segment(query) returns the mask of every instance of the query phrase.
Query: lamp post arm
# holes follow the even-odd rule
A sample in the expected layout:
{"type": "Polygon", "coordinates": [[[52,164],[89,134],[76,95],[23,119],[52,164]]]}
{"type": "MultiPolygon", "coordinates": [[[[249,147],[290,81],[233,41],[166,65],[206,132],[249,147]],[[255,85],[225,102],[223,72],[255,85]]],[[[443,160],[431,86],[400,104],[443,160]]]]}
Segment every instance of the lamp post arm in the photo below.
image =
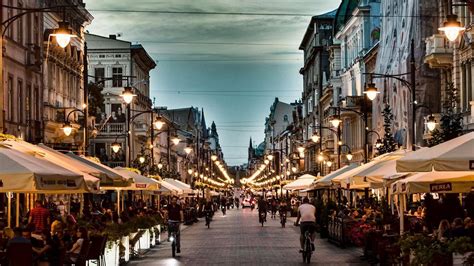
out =
{"type": "Polygon", "coordinates": [[[431,114],[433,114],[433,113],[432,109],[428,106],[423,104],[416,104],[415,106],[415,110],[422,109],[420,108],[424,108],[428,109],[431,114]]]}
{"type": "Polygon", "coordinates": [[[324,126],[313,126],[314,129],[325,129],[330,131],[335,134],[338,134],[338,132],[332,128],[324,126]]]}
{"type": "Polygon", "coordinates": [[[380,134],[376,131],[372,130],[369,130],[366,132],[367,136],[371,134],[372,133],[376,134],[380,140],[381,138],[380,134]]]}
{"type": "Polygon", "coordinates": [[[368,75],[372,77],[373,78],[391,78],[397,80],[401,82],[405,85],[411,89],[412,87],[413,89],[413,84],[410,82],[400,77],[405,76],[410,74],[412,73],[405,73],[393,75],[391,74],[372,73],[363,73],[364,75],[368,75]]]}
{"type": "Polygon", "coordinates": [[[68,114],[67,113],[66,120],[64,121],[69,122],[70,115],[76,112],[83,113],[81,114],[85,115],[85,112],[79,109],[73,109],[75,110],[71,110],[68,114]]]}

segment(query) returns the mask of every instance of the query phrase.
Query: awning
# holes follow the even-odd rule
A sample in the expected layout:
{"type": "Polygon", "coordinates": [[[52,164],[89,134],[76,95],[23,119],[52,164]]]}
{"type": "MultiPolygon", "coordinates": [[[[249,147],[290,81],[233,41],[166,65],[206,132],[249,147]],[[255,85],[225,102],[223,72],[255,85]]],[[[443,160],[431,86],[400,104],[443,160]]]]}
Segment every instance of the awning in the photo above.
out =
{"type": "Polygon", "coordinates": [[[183,194],[183,190],[164,180],[158,182],[160,183],[160,188],[159,192],[161,192],[164,194],[170,192],[170,194],[174,194],[179,195],[183,194]]]}
{"type": "Polygon", "coordinates": [[[113,169],[107,166],[81,155],[77,155],[71,152],[64,154],[71,159],[79,162],[99,171],[107,176],[107,182],[101,182],[101,187],[107,186],[111,186],[120,187],[127,186],[129,185],[126,180],[124,176],[113,169]]]}
{"type": "Polygon", "coordinates": [[[131,184],[125,187],[119,189],[123,190],[147,190],[151,191],[158,190],[159,188],[159,182],[155,180],[141,175],[125,168],[119,167],[117,167],[113,169],[129,180],[130,183],[131,184]]]}
{"type": "Polygon", "coordinates": [[[16,150],[0,146],[0,192],[35,193],[56,193],[60,194],[89,192],[89,191],[83,176],[79,173],[75,173],[48,161],[16,150]]]}
{"type": "Polygon", "coordinates": [[[391,193],[396,194],[404,193],[402,194],[425,193],[470,193],[474,188],[474,171],[457,171],[441,172],[433,171],[431,172],[424,172],[418,173],[393,183],[391,186],[391,193]]]}
{"type": "Polygon", "coordinates": [[[354,163],[351,164],[343,167],[335,171],[334,171],[320,179],[314,181],[311,186],[312,189],[316,189],[320,188],[329,187],[332,185],[331,180],[342,174],[355,168],[359,166],[358,164],[354,163]]]}
{"type": "Polygon", "coordinates": [[[391,176],[397,174],[395,167],[396,165],[396,161],[404,156],[407,152],[401,150],[379,156],[375,158],[370,162],[366,164],[362,165],[344,173],[333,179],[332,178],[332,182],[340,184],[341,187],[347,189],[362,189],[371,187],[376,188],[382,187],[383,183],[383,178],[391,176]]]}
{"type": "Polygon", "coordinates": [[[171,184],[176,187],[183,191],[182,192],[182,193],[187,194],[193,194],[195,193],[194,190],[191,189],[190,185],[187,184],[178,180],[173,179],[169,178],[165,178],[164,181],[171,184]]]}
{"type": "Polygon", "coordinates": [[[309,188],[311,185],[316,179],[316,177],[312,175],[306,174],[299,177],[299,178],[292,182],[284,186],[283,189],[290,190],[301,190],[309,188]]]}
{"type": "Polygon", "coordinates": [[[432,170],[437,171],[474,171],[474,131],[451,140],[445,142],[430,148],[422,149],[414,152],[402,159],[398,160],[396,168],[398,172],[431,172],[432,170]]]}
{"type": "Polygon", "coordinates": [[[96,169],[89,167],[70,158],[59,152],[49,148],[46,149],[42,147],[20,140],[6,140],[0,143],[5,146],[20,152],[34,156],[34,157],[43,159],[49,162],[73,172],[82,175],[87,185],[90,192],[97,192],[99,187],[99,183],[102,173],[96,169]]]}

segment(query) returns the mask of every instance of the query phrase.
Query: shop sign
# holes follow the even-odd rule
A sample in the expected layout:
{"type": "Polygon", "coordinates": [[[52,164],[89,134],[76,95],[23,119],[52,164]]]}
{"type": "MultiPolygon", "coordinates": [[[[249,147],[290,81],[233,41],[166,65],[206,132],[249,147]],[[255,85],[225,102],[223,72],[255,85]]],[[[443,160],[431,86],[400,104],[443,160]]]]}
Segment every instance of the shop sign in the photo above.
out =
{"type": "Polygon", "coordinates": [[[450,182],[446,182],[448,183],[444,183],[430,184],[430,191],[433,192],[450,191],[452,191],[452,183],[450,182]]]}
{"type": "Polygon", "coordinates": [[[146,184],[139,184],[137,183],[135,184],[136,188],[146,188],[146,184]]]}

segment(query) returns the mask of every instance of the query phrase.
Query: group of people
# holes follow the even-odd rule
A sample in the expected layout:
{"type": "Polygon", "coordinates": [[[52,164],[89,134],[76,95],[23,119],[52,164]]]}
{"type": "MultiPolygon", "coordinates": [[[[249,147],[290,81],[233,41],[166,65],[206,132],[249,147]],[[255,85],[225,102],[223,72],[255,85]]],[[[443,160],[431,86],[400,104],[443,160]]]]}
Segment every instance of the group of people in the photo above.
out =
{"type": "MultiPolygon", "coordinates": [[[[31,255],[33,260],[39,265],[59,265],[60,261],[72,263],[76,262],[81,251],[82,245],[88,238],[88,231],[83,227],[79,227],[75,222],[63,220],[59,217],[56,219],[52,220],[49,210],[45,208],[41,201],[35,201],[35,207],[30,212],[27,225],[22,227],[17,227],[13,229],[7,227],[3,231],[2,237],[4,245],[1,249],[8,250],[18,244],[26,245],[31,247],[31,253],[26,250],[24,252],[25,256],[31,255]]],[[[1,259],[6,262],[7,258],[5,257],[1,259]]]]}

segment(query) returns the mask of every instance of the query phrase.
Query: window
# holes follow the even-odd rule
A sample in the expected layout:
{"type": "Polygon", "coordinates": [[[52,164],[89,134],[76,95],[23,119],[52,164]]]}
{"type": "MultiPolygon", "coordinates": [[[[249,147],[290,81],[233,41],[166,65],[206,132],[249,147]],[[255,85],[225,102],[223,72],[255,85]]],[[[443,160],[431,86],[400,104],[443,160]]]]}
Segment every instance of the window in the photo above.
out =
{"type": "Polygon", "coordinates": [[[39,26],[40,28],[40,21],[39,16],[40,15],[36,14],[34,16],[33,34],[33,41],[35,44],[39,44],[40,42],[40,31],[39,26]]]}
{"type": "Polygon", "coordinates": [[[105,58],[105,55],[101,54],[100,56],[99,54],[99,58],[105,58]]]}
{"type": "Polygon", "coordinates": [[[27,84],[26,89],[25,95],[26,95],[25,101],[26,103],[25,109],[26,119],[26,123],[29,124],[29,120],[30,122],[32,117],[31,100],[31,96],[32,91],[31,88],[31,84],[27,84]]]}
{"type": "MultiPolygon", "coordinates": [[[[13,29],[15,25],[11,25],[8,29],[6,34],[9,38],[13,38],[13,29]]],[[[11,8],[7,8],[7,19],[9,19],[13,17],[13,9],[11,8]]],[[[9,6],[13,6],[13,0],[9,0],[8,3],[9,6]]],[[[2,11],[3,13],[3,10],[2,11]]]]}
{"type": "Polygon", "coordinates": [[[32,101],[32,112],[33,110],[32,118],[35,120],[40,120],[39,113],[40,115],[40,103],[39,105],[40,99],[40,95],[39,91],[40,91],[38,87],[35,87],[32,101]]]}
{"type": "Polygon", "coordinates": [[[104,80],[105,76],[105,69],[103,68],[95,68],[95,82],[99,82],[104,80]]]}
{"type": "Polygon", "coordinates": [[[7,116],[9,121],[12,122],[14,118],[14,110],[13,106],[14,98],[13,77],[12,76],[9,76],[7,85],[8,87],[8,107],[7,105],[8,114],[7,116]]]}
{"type": "Polygon", "coordinates": [[[284,115],[283,121],[286,122],[288,122],[288,115],[284,115]]]}
{"type": "Polygon", "coordinates": [[[116,67],[112,68],[112,87],[122,87],[122,85],[123,71],[121,67],[115,68],[116,67]]]}
{"type": "Polygon", "coordinates": [[[122,57],[121,54],[115,54],[115,58],[121,58],[122,57]]]}
{"type": "Polygon", "coordinates": [[[22,80],[18,80],[17,87],[17,93],[18,99],[17,103],[18,103],[17,107],[18,121],[19,124],[22,124],[24,120],[24,97],[23,88],[23,84],[22,80]]]}

